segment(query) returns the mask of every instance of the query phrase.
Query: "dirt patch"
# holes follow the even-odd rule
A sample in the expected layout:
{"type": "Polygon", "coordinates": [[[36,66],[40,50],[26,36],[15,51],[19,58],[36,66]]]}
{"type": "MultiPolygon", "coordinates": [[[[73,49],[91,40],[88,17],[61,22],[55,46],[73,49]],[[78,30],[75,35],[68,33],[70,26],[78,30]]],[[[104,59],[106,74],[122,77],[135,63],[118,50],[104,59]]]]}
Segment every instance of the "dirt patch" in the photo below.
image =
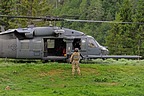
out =
{"type": "Polygon", "coordinates": [[[98,83],[101,85],[114,86],[118,85],[118,83],[114,82],[109,83],[111,82],[104,82],[102,83],[98,83]]]}
{"type": "Polygon", "coordinates": [[[84,73],[93,74],[97,74],[98,76],[99,73],[97,69],[91,68],[81,68],[81,72],[84,73]]]}
{"type": "Polygon", "coordinates": [[[38,75],[42,77],[47,76],[52,76],[61,74],[65,71],[60,69],[54,69],[56,70],[51,70],[47,72],[42,72],[38,75]]]}
{"type": "MultiPolygon", "coordinates": [[[[42,72],[38,75],[42,77],[47,76],[56,76],[61,74],[65,74],[68,73],[66,72],[71,73],[71,69],[68,70],[58,69],[53,70],[55,69],[51,70],[50,70],[46,72],[42,72]]],[[[80,68],[82,74],[88,75],[93,74],[99,75],[100,74],[97,69],[91,68],[80,68]]]]}

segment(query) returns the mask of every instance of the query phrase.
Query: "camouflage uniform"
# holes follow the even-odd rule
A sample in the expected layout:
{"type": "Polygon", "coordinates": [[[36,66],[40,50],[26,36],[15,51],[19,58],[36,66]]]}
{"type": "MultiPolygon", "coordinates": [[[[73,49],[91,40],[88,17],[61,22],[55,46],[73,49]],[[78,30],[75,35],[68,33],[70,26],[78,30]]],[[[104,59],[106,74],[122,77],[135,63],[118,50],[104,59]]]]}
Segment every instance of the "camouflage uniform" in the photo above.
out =
{"type": "Polygon", "coordinates": [[[76,51],[72,54],[70,58],[70,62],[72,63],[72,75],[76,74],[75,73],[75,68],[80,76],[80,69],[79,64],[80,58],[80,54],[77,50],[76,48],[76,51]]]}

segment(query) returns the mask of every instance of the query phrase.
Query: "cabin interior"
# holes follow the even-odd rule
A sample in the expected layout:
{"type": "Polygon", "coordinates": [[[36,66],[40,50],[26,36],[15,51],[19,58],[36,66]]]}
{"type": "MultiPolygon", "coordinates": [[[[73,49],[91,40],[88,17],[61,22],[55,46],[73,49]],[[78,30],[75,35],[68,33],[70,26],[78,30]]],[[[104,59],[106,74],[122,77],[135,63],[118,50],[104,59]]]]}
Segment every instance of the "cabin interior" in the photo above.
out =
{"type": "MultiPolygon", "coordinates": [[[[66,42],[63,41],[63,38],[56,38],[58,39],[52,38],[45,38],[44,41],[44,55],[45,57],[50,56],[64,56],[66,53],[66,42]]],[[[81,39],[74,39],[73,44],[72,42],[72,47],[74,51],[74,48],[77,48],[81,49],[81,39]]]]}

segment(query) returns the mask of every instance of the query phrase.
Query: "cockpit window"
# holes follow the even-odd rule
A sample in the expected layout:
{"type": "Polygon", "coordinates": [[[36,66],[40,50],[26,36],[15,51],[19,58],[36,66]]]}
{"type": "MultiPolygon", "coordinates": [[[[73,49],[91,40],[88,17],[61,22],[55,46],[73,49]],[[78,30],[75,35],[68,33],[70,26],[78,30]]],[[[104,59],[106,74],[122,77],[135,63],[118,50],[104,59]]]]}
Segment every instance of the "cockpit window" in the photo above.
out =
{"type": "Polygon", "coordinates": [[[88,46],[92,48],[98,47],[97,46],[94,40],[93,39],[89,39],[88,46]]]}

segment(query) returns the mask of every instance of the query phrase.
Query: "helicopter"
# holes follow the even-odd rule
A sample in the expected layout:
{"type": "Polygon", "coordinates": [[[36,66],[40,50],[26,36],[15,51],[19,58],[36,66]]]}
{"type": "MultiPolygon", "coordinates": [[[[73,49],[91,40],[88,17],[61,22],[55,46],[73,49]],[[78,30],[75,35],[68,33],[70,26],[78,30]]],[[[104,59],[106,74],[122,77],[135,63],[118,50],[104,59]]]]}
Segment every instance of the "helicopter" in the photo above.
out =
{"type": "MultiPolygon", "coordinates": [[[[0,58],[5,58],[24,59],[40,59],[44,61],[64,61],[69,62],[69,58],[74,51],[75,48],[78,48],[82,56],[81,60],[88,59],[86,60],[101,58],[101,59],[114,58],[118,59],[123,58],[130,58],[134,59],[141,58],[141,56],[121,55],[107,55],[109,54],[109,50],[105,47],[101,45],[96,41],[94,37],[87,35],[82,32],[76,30],[60,27],[55,26],[39,27],[30,26],[26,28],[9,29],[0,33],[0,58]]],[[[97,22],[114,23],[111,21],[103,21],[85,20],[79,20],[67,19],[56,17],[50,17],[48,16],[44,17],[40,17],[20,16],[14,16],[0,15],[0,17],[15,18],[37,19],[41,19],[45,21],[63,21],[76,22],[97,22]]],[[[113,22],[116,23],[132,23],[130,22],[113,22]]]]}

